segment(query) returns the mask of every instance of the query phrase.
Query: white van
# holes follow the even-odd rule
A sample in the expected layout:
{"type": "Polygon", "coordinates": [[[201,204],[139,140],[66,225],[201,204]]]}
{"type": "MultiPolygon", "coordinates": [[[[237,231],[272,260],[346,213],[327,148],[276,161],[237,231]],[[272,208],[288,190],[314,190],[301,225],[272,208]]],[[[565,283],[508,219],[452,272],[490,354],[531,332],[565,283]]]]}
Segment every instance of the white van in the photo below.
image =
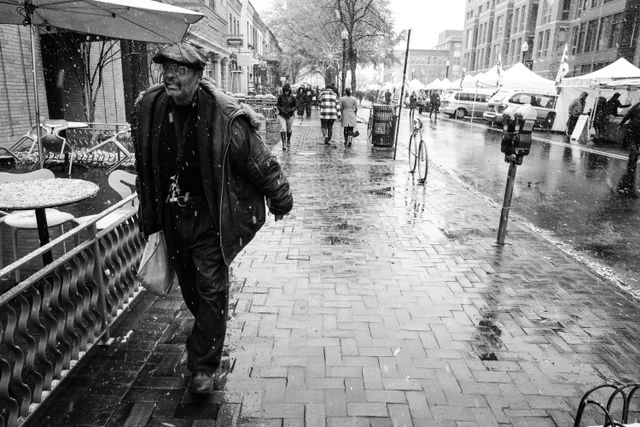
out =
{"type": "Polygon", "coordinates": [[[482,117],[487,108],[489,100],[495,91],[479,90],[467,90],[456,91],[450,94],[441,102],[440,111],[453,117],[460,119],[466,116],[482,117]]]}

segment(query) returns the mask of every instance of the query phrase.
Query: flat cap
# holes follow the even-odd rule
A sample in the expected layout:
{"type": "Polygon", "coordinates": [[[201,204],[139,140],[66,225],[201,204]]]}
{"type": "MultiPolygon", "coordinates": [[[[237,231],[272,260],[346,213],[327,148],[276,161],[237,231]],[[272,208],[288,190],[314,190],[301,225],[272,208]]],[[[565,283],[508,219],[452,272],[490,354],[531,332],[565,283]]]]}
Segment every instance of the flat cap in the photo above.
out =
{"type": "Polygon", "coordinates": [[[168,62],[175,62],[187,66],[191,68],[200,70],[204,69],[206,61],[205,56],[195,47],[186,43],[179,43],[168,45],[160,49],[153,57],[153,62],[161,64],[168,62]]]}

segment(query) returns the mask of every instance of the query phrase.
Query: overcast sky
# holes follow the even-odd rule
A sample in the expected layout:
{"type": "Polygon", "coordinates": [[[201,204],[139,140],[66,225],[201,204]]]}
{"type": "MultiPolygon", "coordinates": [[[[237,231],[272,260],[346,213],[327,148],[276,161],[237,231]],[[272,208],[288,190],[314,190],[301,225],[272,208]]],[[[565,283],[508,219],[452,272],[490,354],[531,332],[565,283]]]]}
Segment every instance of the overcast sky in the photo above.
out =
{"type": "MultiPolygon", "coordinates": [[[[391,0],[390,4],[394,15],[395,31],[412,28],[410,48],[417,49],[426,49],[433,48],[437,42],[439,33],[448,29],[463,30],[465,0],[391,0]]],[[[258,12],[262,12],[269,7],[273,0],[250,0],[258,12]]]]}

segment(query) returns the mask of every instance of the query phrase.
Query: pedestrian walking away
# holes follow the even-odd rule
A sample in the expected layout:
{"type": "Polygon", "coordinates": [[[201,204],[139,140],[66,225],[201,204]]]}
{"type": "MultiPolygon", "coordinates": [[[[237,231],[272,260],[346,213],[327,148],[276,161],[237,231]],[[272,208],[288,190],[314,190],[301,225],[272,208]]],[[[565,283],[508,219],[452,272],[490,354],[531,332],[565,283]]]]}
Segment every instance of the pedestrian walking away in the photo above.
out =
{"type": "Polygon", "coordinates": [[[438,114],[441,101],[440,95],[437,91],[433,91],[430,96],[430,105],[431,107],[429,111],[429,117],[431,118],[433,113],[434,115],[435,113],[435,118],[437,121],[437,116],[438,114]]]}
{"type": "Polygon", "coordinates": [[[305,109],[306,117],[309,118],[311,117],[311,107],[315,96],[313,91],[312,91],[311,87],[310,87],[306,89],[306,102],[305,109]]]}
{"type": "Polygon", "coordinates": [[[566,123],[567,132],[566,137],[569,141],[579,117],[583,114],[585,106],[585,102],[588,95],[587,91],[583,91],[578,98],[575,99],[570,105],[568,111],[568,119],[566,123]]]}
{"type": "Polygon", "coordinates": [[[340,106],[336,92],[333,85],[329,84],[321,91],[319,102],[321,126],[325,145],[330,145],[333,132],[333,127],[335,120],[340,118],[340,106]]]}
{"type": "Polygon", "coordinates": [[[195,321],[186,342],[187,366],[191,373],[188,390],[196,394],[212,393],[215,372],[220,365],[225,338],[229,287],[228,266],[264,224],[266,215],[265,199],[270,211],[278,221],[292,209],[293,199],[287,179],[279,164],[257,132],[258,122],[253,112],[216,88],[212,80],[202,77],[206,58],[199,50],[185,43],[164,46],[153,56],[153,61],[162,65],[163,83],[147,89],[137,101],[132,133],[135,148],[139,205],[140,227],[145,236],[163,230],[165,235],[171,264],[175,269],[184,300],[195,321]]]}
{"type": "Polygon", "coordinates": [[[345,96],[342,96],[339,101],[342,118],[341,119],[344,137],[344,146],[351,146],[351,137],[356,136],[354,132],[357,126],[357,119],[358,101],[356,97],[352,96],[351,89],[346,87],[345,92],[345,96]]]}
{"type": "Polygon", "coordinates": [[[296,93],[297,111],[297,115],[301,122],[304,118],[306,110],[307,98],[306,91],[304,87],[299,87],[296,93]]]}
{"type": "Polygon", "coordinates": [[[278,117],[281,131],[282,148],[284,152],[290,147],[290,143],[292,132],[292,127],[294,120],[294,116],[297,106],[296,98],[292,95],[291,88],[289,83],[285,83],[282,88],[282,92],[279,96],[277,100],[278,117]]]}
{"type": "Polygon", "coordinates": [[[413,119],[415,114],[415,110],[417,106],[418,101],[417,96],[415,91],[413,91],[410,96],[409,99],[409,113],[410,123],[412,127],[413,125],[413,119]]]}

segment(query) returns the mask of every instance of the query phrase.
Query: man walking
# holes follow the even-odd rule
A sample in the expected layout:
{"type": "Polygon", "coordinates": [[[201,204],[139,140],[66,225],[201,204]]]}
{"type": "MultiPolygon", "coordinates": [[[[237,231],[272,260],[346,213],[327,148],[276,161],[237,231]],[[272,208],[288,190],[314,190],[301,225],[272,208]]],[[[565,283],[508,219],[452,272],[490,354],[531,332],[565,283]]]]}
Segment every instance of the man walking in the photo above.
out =
{"type": "Polygon", "coordinates": [[[153,61],[162,65],[164,83],[149,88],[137,102],[132,134],[136,151],[137,183],[141,228],[145,236],[164,230],[171,262],[176,271],[183,297],[196,322],[186,342],[187,362],[192,374],[188,389],[191,393],[208,394],[212,392],[215,372],[220,364],[225,337],[228,299],[228,265],[264,224],[266,215],[265,201],[277,221],[291,210],[293,201],[288,182],[280,166],[258,135],[252,112],[244,109],[236,100],[221,93],[210,81],[202,77],[206,59],[201,52],[184,42],[161,48],[153,57],[153,61]]]}
{"type": "Polygon", "coordinates": [[[431,108],[429,111],[429,118],[431,118],[433,113],[434,115],[435,113],[435,118],[437,121],[437,116],[439,111],[440,103],[441,101],[439,93],[436,91],[432,91],[431,95],[430,96],[430,104],[431,108]]]}
{"type": "Polygon", "coordinates": [[[567,140],[569,140],[577,123],[578,119],[583,113],[585,106],[585,102],[588,95],[587,91],[583,91],[578,98],[577,98],[570,104],[568,112],[569,117],[566,124],[567,130],[567,140]]]}
{"type": "Polygon", "coordinates": [[[320,94],[319,104],[322,133],[324,138],[324,144],[329,146],[332,138],[333,128],[335,120],[340,118],[340,107],[337,95],[333,85],[328,84],[320,94]]]}

